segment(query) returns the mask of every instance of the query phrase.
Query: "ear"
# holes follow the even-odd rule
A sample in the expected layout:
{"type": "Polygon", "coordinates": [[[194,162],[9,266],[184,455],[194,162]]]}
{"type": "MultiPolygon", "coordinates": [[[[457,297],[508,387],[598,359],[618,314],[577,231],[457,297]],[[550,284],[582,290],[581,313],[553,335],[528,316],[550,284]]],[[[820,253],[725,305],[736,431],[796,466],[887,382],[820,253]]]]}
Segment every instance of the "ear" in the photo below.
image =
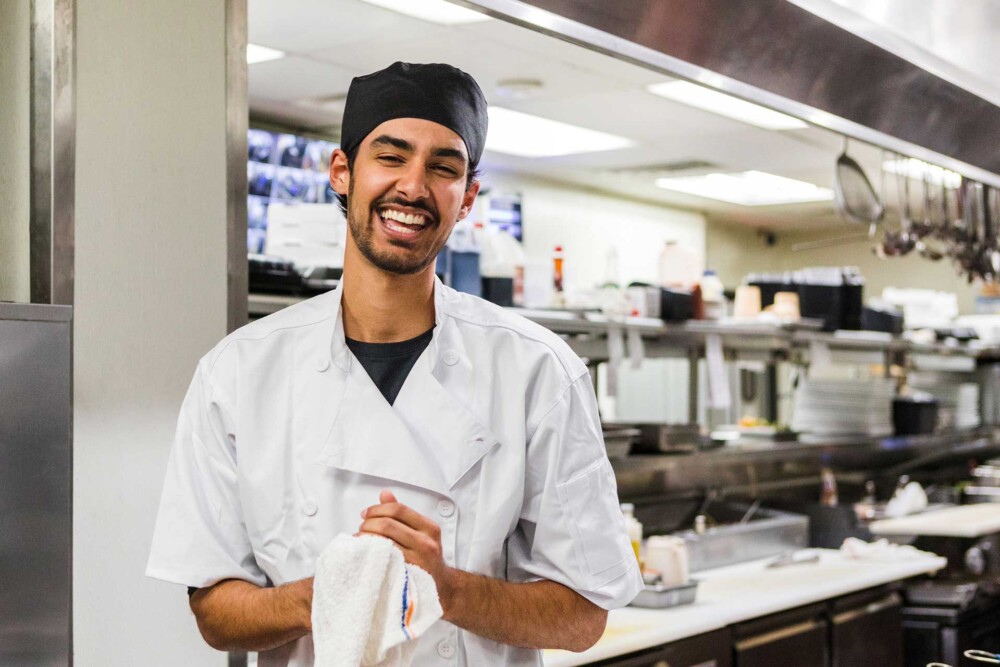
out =
{"type": "Polygon", "coordinates": [[[476,180],[470,184],[463,196],[462,206],[459,212],[458,220],[464,220],[470,213],[475,199],[480,189],[481,185],[480,181],[476,180]]]}
{"type": "Polygon", "coordinates": [[[334,191],[341,195],[347,195],[349,191],[350,172],[346,153],[340,149],[336,149],[332,154],[331,159],[329,176],[331,185],[334,191]]]}

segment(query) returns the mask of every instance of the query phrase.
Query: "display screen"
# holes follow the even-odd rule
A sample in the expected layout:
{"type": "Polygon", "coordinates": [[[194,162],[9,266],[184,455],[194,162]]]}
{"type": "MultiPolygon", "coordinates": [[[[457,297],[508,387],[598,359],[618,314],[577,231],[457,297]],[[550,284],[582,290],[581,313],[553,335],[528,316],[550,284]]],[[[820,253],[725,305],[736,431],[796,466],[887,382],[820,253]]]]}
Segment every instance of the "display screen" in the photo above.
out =
{"type": "Polygon", "coordinates": [[[301,136],[250,128],[248,135],[248,252],[259,253],[263,251],[266,237],[268,206],[274,202],[335,203],[336,196],[329,183],[328,172],[331,156],[338,144],[331,142],[311,139],[301,136]]]}
{"type": "Polygon", "coordinates": [[[523,242],[523,232],[521,203],[522,199],[520,193],[508,193],[490,192],[489,198],[488,221],[490,226],[504,231],[508,231],[519,241],[523,242]]]}

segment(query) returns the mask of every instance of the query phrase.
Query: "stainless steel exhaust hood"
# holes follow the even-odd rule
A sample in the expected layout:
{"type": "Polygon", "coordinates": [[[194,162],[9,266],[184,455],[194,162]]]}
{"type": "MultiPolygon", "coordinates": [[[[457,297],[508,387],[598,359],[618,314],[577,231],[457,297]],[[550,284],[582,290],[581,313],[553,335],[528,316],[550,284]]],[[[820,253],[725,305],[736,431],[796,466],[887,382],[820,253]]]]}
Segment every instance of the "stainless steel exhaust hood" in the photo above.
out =
{"type": "Polygon", "coordinates": [[[672,75],[696,81],[863,141],[946,167],[978,181],[1000,187],[1000,108],[953,84],[785,0],[613,0],[457,0],[510,21],[672,75]]]}

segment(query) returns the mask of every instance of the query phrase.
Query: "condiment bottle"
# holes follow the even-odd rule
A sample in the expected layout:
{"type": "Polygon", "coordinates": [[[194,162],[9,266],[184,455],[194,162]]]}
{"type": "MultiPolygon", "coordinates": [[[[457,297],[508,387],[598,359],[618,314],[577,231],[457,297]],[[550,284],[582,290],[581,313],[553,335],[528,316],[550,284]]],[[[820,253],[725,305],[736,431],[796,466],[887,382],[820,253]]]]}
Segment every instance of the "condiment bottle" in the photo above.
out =
{"type": "Polygon", "coordinates": [[[821,495],[820,499],[821,505],[828,507],[833,507],[837,506],[839,501],[836,479],[832,470],[828,466],[821,469],[821,495]]]}
{"type": "Polygon", "coordinates": [[[637,560],[641,565],[641,549],[643,528],[641,524],[634,515],[634,505],[630,503],[622,503],[620,506],[624,516],[627,530],[631,544],[637,560]]]}
{"type": "Polygon", "coordinates": [[[562,246],[556,246],[553,258],[553,266],[554,270],[553,273],[554,287],[556,292],[559,293],[563,292],[563,260],[564,258],[562,246]]]}

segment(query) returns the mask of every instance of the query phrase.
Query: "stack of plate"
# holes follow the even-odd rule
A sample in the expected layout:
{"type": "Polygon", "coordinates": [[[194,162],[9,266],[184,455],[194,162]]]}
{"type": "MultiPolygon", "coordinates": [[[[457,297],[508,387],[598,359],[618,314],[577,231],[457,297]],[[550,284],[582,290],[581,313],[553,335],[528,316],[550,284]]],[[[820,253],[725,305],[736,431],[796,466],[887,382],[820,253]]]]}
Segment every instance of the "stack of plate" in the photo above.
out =
{"type": "Polygon", "coordinates": [[[821,435],[854,435],[877,436],[891,435],[894,430],[892,416],[892,403],[896,388],[894,379],[870,378],[855,380],[823,379],[810,379],[802,381],[795,393],[792,430],[821,435]]]}
{"type": "Polygon", "coordinates": [[[949,381],[940,377],[936,377],[932,380],[928,378],[914,378],[911,382],[912,387],[928,393],[938,399],[940,403],[938,421],[938,428],[942,430],[962,430],[975,428],[980,425],[980,401],[978,384],[971,382],[963,382],[949,381]]]}

